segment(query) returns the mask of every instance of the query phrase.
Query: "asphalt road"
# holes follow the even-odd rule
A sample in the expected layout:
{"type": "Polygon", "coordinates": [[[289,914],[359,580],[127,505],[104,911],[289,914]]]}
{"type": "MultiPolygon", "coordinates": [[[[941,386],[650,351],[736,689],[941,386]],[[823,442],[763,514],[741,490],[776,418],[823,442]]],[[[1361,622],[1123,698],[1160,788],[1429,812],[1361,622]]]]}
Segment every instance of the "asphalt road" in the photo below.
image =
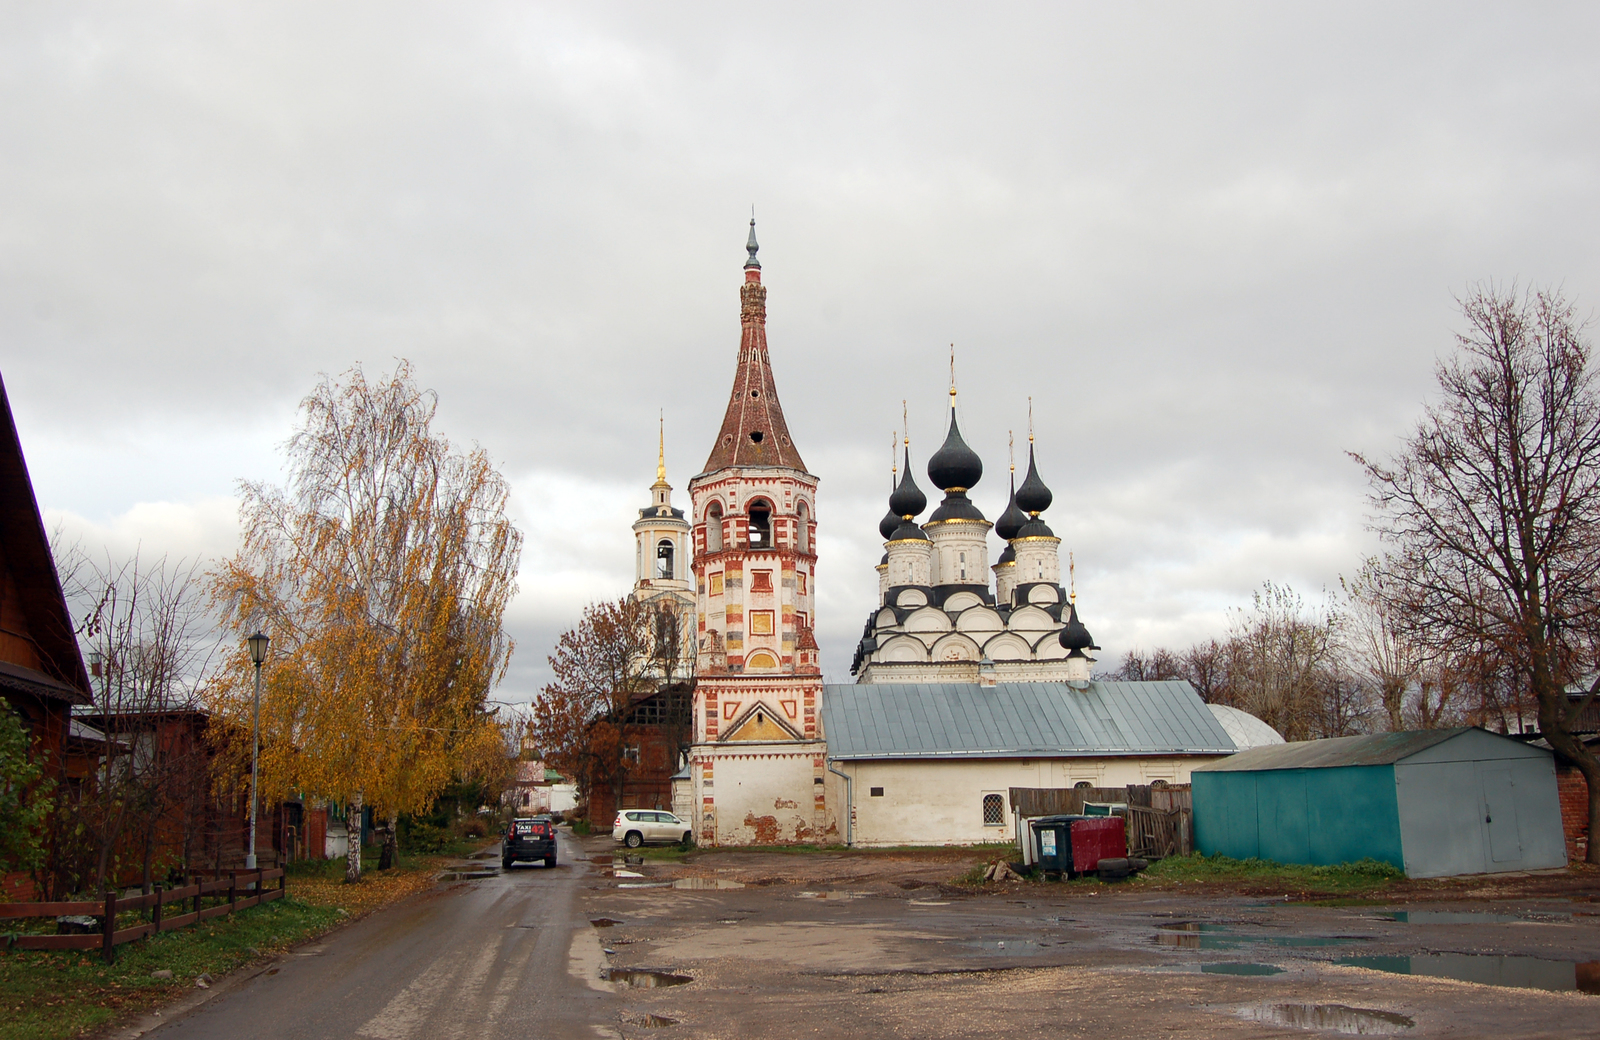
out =
{"type": "Polygon", "coordinates": [[[322,1038],[381,1040],[480,1040],[614,1036],[614,1032],[596,1025],[616,1018],[606,1001],[609,987],[589,985],[568,970],[576,937],[580,959],[589,943],[599,948],[585,919],[579,916],[576,894],[587,869],[567,834],[561,834],[561,864],[553,869],[522,863],[494,877],[445,885],[431,893],[374,914],[292,954],[270,969],[217,997],[190,1014],[147,1034],[165,1040],[318,1040],[322,1038]]]}

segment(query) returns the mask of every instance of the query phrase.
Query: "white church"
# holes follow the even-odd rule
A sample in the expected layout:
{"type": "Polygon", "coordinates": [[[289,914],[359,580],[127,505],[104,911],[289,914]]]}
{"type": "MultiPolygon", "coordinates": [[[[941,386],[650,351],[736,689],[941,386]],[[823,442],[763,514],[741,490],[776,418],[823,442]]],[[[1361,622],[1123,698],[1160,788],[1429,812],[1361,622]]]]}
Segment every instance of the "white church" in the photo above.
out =
{"type": "Polygon", "coordinates": [[[779,403],[766,334],[766,293],[752,220],[741,292],[741,338],[724,421],[703,468],[689,483],[689,514],[674,509],[661,458],[649,508],[635,524],[640,594],[677,606],[694,672],[692,745],[672,785],[674,811],[695,821],[700,844],[963,844],[1007,839],[1013,833],[1007,788],[1187,783],[1191,768],[1280,737],[1251,716],[1204,704],[1188,682],[1103,682],[1092,677],[1094,643],[1061,579],[1060,542],[1042,518],[1054,498],[1039,473],[1031,436],[1027,474],[996,523],[989,522],[967,495],[984,473],[981,459],[960,437],[952,388],[949,433],[925,470],[944,500],[919,524],[927,499],[912,476],[910,450],[880,529],[885,541],[877,598],[855,653],[855,684],[823,684],[814,627],[818,477],[806,470],[779,403]],[[991,528],[1006,544],[993,566],[988,565],[991,528]]]}

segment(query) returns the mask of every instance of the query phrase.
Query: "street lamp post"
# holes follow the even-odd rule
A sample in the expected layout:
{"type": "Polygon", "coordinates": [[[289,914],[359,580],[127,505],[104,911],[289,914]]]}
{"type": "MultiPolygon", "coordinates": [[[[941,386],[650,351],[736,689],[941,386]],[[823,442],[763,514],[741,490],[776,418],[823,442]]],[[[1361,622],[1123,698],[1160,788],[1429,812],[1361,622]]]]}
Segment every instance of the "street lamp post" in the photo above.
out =
{"type": "Polygon", "coordinates": [[[258,791],[257,787],[259,738],[259,715],[262,667],[270,640],[265,633],[258,631],[247,639],[251,659],[255,667],[254,700],[252,718],[252,748],[250,832],[246,863],[246,870],[256,870],[256,855],[258,791]]]}

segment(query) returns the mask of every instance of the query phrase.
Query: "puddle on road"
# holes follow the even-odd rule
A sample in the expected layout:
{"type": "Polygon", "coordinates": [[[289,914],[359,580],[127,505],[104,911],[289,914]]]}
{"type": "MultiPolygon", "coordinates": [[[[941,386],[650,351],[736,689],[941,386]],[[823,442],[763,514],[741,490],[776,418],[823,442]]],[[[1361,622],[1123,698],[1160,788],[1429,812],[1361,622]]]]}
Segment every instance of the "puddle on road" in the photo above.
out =
{"type": "Polygon", "coordinates": [[[1199,967],[1202,974],[1255,977],[1276,975],[1285,972],[1283,968],[1269,964],[1242,962],[1222,962],[1224,963],[1203,964],[1199,967]]]}
{"type": "Polygon", "coordinates": [[[683,890],[726,890],[741,889],[746,886],[743,882],[721,879],[692,877],[678,879],[672,882],[672,888],[683,890]]]}
{"type": "Polygon", "coordinates": [[[1333,963],[1397,974],[1443,978],[1489,985],[1550,991],[1600,994],[1600,961],[1580,962],[1522,956],[1443,953],[1406,956],[1363,956],[1339,958],[1333,963]]]}
{"type": "Polygon", "coordinates": [[[1416,1022],[1411,1018],[1398,1013],[1374,1009],[1357,1008],[1336,1004],[1270,1004],[1245,1009],[1238,1013],[1249,1020],[1302,1029],[1331,1031],[1349,1035],[1395,1035],[1413,1028],[1416,1022]]]}
{"type": "Polygon", "coordinates": [[[624,985],[630,988],[655,988],[682,985],[695,981],[690,976],[654,970],[621,968],[610,968],[602,976],[608,981],[624,985]]]}
{"type": "Polygon", "coordinates": [[[646,876],[639,872],[623,869],[613,869],[612,876],[619,878],[641,878],[646,876]]]}
{"type": "Polygon", "coordinates": [[[1000,956],[1026,954],[1036,952],[1042,947],[1047,947],[1055,944],[1036,940],[1020,939],[1010,939],[1006,940],[976,940],[966,941],[962,945],[975,949],[983,953],[1000,956]]]}
{"type": "Polygon", "coordinates": [[[869,894],[865,892],[833,891],[804,891],[797,893],[796,898],[827,900],[850,900],[864,897],[869,894]]]}
{"type": "Polygon", "coordinates": [[[908,905],[923,907],[934,907],[949,906],[951,902],[947,901],[910,900],[908,905]]]}
{"type": "Polygon", "coordinates": [[[1233,950],[1249,944],[1263,944],[1289,948],[1313,948],[1348,945],[1372,941],[1369,936],[1313,936],[1270,934],[1238,931],[1233,925],[1209,922],[1184,921],[1159,926],[1159,930],[1153,941],[1158,945],[1189,949],[1233,950]]]}
{"type": "Polygon", "coordinates": [[[446,882],[483,879],[498,876],[498,871],[453,871],[440,873],[435,879],[441,882],[446,882]]]}
{"type": "Polygon", "coordinates": [[[1436,925],[1522,923],[1552,923],[1570,919],[1570,913],[1550,912],[1522,914],[1504,914],[1470,911],[1398,911],[1379,914],[1379,919],[1403,923],[1436,925]]]}
{"type": "Polygon", "coordinates": [[[592,926],[598,928],[608,928],[625,923],[619,920],[602,917],[590,921],[592,926]]]}
{"type": "Polygon", "coordinates": [[[653,881],[649,882],[623,882],[617,885],[618,888],[625,889],[635,889],[664,888],[672,886],[672,882],[666,881],[653,881]]]}

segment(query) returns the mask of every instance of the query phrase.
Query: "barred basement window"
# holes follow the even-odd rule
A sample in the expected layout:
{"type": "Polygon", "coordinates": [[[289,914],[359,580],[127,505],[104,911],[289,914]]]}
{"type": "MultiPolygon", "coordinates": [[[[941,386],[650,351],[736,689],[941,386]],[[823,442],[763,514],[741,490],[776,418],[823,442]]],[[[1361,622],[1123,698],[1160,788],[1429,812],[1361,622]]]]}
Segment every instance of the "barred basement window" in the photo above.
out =
{"type": "Polygon", "coordinates": [[[872,797],[882,797],[884,794],[884,787],[871,787],[868,794],[872,797]]]}
{"type": "Polygon", "coordinates": [[[988,794],[983,797],[982,805],[983,811],[983,822],[985,826],[1004,826],[1004,813],[1002,796],[998,794],[988,794]]]}

